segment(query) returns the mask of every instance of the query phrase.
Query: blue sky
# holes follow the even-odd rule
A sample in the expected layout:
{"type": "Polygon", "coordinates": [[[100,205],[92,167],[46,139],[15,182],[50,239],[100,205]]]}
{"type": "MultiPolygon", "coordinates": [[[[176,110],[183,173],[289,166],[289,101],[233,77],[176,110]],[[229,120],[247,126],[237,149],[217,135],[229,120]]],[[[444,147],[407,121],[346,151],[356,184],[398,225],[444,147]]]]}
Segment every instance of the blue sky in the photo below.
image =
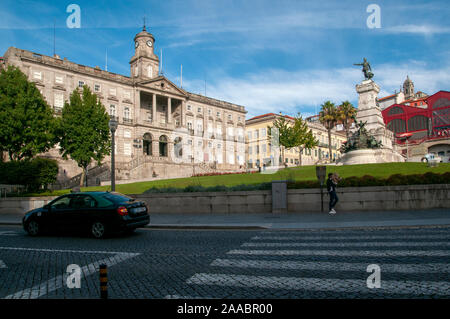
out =
{"type": "Polygon", "coordinates": [[[282,112],[293,116],[300,112],[305,116],[315,114],[323,102],[329,99],[338,104],[344,100],[357,104],[355,85],[363,79],[361,68],[352,65],[367,57],[375,75],[374,79],[381,87],[380,97],[398,91],[407,74],[413,80],[416,89],[432,94],[440,90],[450,90],[450,8],[448,0],[430,1],[398,0],[394,1],[362,0],[345,1],[261,0],[193,0],[99,1],[93,0],[41,1],[0,0],[0,56],[11,46],[48,55],[53,55],[53,25],[56,24],[56,53],[77,63],[104,68],[106,51],[108,52],[108,71],[129,75],[129,61],[134,52],[133,38],[142,28],[144,15],[148,29],[156,38],[155,52],[163,51],[164,75],[176,84],[180,84],[180,65],[183,65],[183,88],[191,92],[204,94],[206,81],[206,95],[245,106],[249,117],[269,112],[282,112]],[[81,29],[71,29],[66,26],[67,8],[71,3],[81,7],[81,29]],[[368,28],[366,20],[372,14],[365,11],[370,4],[377,4],[381,10],[381,28],[368,28]]]}

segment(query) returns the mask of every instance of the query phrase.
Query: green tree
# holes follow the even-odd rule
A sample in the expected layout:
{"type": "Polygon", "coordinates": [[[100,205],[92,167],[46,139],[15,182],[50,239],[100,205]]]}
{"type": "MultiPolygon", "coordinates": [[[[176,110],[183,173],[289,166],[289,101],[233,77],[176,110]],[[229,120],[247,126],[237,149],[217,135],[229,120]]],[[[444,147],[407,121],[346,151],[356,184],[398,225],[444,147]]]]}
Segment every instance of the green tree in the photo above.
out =
{"type": "Polygon", "coordinates": [[[109,124],[109,116],[96,95],[92,93],[88,86],[84,86],[82,92],[78,89],[74,90],[70,97],[70,102],[65,102],[59,127],[60,133],[60,151],[64,159],[70,158],[77,162],[78,166],[82,168],[83,172],[80,184],[81,187],[85,179],[87,180],[87,167],[92,161],[96,161],[100,165],[105,156],[110,154],[111,148],[109,124]]]}
{"type": "Polygon", "coordinates": [[[303,119],[299,113],[295,119],[293,128],[291,133],[293,134],[292,139],[294,147],[298,147],[299,153],[299,165],[302,166],[302,153],[304,149],[311,149],[318,145],[318,140],[314,136],[313,132],[308,126],[307,122],[303,119]]]}
{"type": "Polygon", "coordinates": [[[278,139],[278,143],[281,150],[282,164],[285,165],[285,149],[289,149],[293,147],[293,142],[294,144],[292,129],[293,131],[292,125],[287,121],[285,117],[281,115],[273,122],[273,126],[268,126],[268,138],[270,142],[274,139],[278,139]]]}
{"type": "Polygon", "coordinates": [[[340,122],[342,122],[344,128],[346,132],[347,141],[349,140],[350,132],[350,127],[354,117],[356,116],[357,110],[349,101],[345,101],[340,104],[337,109],[338,113],[338,118],[340,122]]]}
{"type": "Polygon", "coordinates": [[[319,120],[321,123],[327,129],[328,135],[329,158],[329,159],[331,163],[332,157],[331,133],[331,131],[335,126],[339,118],[339,115],[336,108],[335,104],[330,101],[326,101],[325,103],[321,105],[321,110],[319,113],[319,120]]]}
{"type": "Polygon", "coordinates": [[[10,160],[16,160],[31,159],[36,155],[47,151],[54,146],[57,140],[55,134],[55,126],[56,122],[51,108],[46,102],[37,88],[34,83],[29,82],[26,75],[16,67],[10,66],[5,70],[1,70],[0,77],[0,152],[7,151],[10,160]]]}

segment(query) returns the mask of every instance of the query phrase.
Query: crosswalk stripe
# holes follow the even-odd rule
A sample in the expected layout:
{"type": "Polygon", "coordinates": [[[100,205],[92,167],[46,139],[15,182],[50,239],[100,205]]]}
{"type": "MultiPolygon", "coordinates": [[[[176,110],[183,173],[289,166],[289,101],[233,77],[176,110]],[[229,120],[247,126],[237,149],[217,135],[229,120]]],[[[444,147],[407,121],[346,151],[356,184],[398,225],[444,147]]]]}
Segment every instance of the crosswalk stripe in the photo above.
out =
{"type": "Polygon", "coordinates": [[[187,280],[187,284],[208,285],[239,287],[251,287],[277,289],[302,290],[325,291],[330,291],[340,293],[358,292],[400,294],[410,294],[419,295],[423,294],[430,295],[450,295],[450,282],[445,281],[437,282],[411,281],[381,280],[381,288],[373,289],[367,288],[366,279],[334,279],[287,277],[263,276],[235,275],[204,273],[198,273],[187,280]]]}
{"type": "Polygon", "coordinates": [[[419,235],[397,236],[399,235],[391,236],[381,236],[377,235],[371,236],[325,236],[327,235],[319,236],[255,236],[250,239],[253,240],[301,240],[362,240],[388,239],[399,240],[424,239],[431,239],[450,240],[450,232],[449,234],[437,235],[419,235]]]}
{"type": "MultiPolygon", "coordinates": [[[[61,288],[65,287],[67,274],[57,276],[46,281],[36,285],[30,288],[27,288],[4,297],[4,299],[36,299],[61,288]]],[[[81,267],[81,278],[89,276],[97,272],[101,264],[105,264],[109,267],[113,266],[118,263],[139,255],[139,253],[118,253],[118,254],[99,260],[85,266],[81,267]]]]}
{"type": "Polygon", "coordinates": [[[408,246],[406,247],[425,246],[450,246],[450,242],[372,242],[366,243],[362,242],[338,243],[333,242],[327,243],[316,243],[318,242],[310,243],[300,243],[296,242],[292,243],[271,243],[251,242],[242,244],[241,247],[401,247],[408,246]]]}
{"type": "MultiPolygon", "coordinates": [[[[209,265],[216,267],[250,268],[257,269],[299,270],[326,271],[361,271],[365,272],[369,263],[321,262],[310,262],[288,261],[249,260],[233,259],[216,259],[209,265]]],[[[450,263],[432,263],[417,265],[419,264],[386,264],[380,263],[379,265],[383,274],[392,272],[399,273],[450,273],[450,263]]]]}
{"type": "Polygon", "coordinates": [[[227,252],[227,254],[252,255],[260,255],[283,256],[295,255],[312,256],[350,256],[373,257],[385,257],[408,256],[436,256],[445,257],[450,256],[450,250],[446,251],[447,250],[409,251],[400,250],[390,251],[375,251],[353,250],[241,250],[237,249],[227,252]]]}
{"type": "Polygon", "coordinates": [[[19,235],[18,232],[12,231],[0,231],[0,236],[17,236],[19,235]]]}

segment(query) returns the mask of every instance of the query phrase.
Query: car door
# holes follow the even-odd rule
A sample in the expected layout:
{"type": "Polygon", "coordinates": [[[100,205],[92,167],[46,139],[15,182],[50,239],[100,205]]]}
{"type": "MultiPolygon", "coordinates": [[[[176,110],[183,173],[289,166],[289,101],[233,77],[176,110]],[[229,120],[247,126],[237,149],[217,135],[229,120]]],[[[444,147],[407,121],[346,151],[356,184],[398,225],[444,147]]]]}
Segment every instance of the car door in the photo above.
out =
{"type": "Polygon", "coordinates": [[[72,211],[71,204],[72,199],[74,195],[68,195],[60,197],[51,203],[50,202],[47,222],[50,228],[54,230],[65,230],[70,228],[70,215],[72,211]]]}
{"type": "Polygon", "coordinates": [[[96,206],[96,201],[89,195],[84,194],[74,195],[74,199],[71,202],[71,207],[74,209],[70,217],[71,221],[73,227],[79,230],[84,230],[88,226],[92,216],[95,212],[96,206]]]}

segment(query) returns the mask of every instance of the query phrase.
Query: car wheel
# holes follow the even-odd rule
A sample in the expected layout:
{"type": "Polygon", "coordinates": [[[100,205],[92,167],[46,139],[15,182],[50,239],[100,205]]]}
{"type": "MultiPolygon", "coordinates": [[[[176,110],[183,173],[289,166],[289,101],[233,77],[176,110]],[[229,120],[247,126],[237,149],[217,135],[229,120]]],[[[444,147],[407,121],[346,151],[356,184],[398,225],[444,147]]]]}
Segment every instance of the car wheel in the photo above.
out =
{"type": "Polygon", "coordinates": [[[422,160],[420,160],[424,163],[427,163],[428,161],[428,159],[426,158],[422,158],[422,160]]]}
{"type": "Polygon", "coordinates": [[[26,229],[27,229],[28,234],[32,236],[37,236],[40,232],[40,226],[38,222],[33,220],[29,222],[26,229]]]}
{"type": "Polygon", "coordinates": [[[91,234],[96,238],[102,238],[105,236],[106,232],[106,227],[104,223],[100,222],[94,222],[91,227],[91,234]]]}

